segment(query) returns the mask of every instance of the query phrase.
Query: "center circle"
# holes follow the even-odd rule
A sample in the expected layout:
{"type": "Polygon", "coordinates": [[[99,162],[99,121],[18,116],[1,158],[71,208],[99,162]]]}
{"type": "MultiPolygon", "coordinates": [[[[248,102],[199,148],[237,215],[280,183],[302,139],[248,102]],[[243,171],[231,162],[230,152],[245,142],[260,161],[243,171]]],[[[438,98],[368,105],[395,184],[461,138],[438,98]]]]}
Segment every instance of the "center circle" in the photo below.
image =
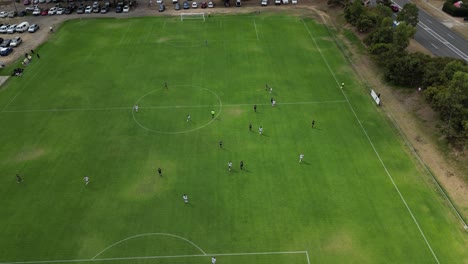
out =
{"type": "Polygon", "coordinates": [[[222,109],[222,102],[218,95],[214,92],[206,88],[190,85],[172,85],[167,88],[157,89],[147,93],[137,100],[135,104],[138,105],[138,112],[132,111],[134,121],[142,128],[149,131],[165,134],[176,134],[194,131],[205,127],[215,121],[222,109]],[[215,110],[215,117],[210,113],[215,110]]]}

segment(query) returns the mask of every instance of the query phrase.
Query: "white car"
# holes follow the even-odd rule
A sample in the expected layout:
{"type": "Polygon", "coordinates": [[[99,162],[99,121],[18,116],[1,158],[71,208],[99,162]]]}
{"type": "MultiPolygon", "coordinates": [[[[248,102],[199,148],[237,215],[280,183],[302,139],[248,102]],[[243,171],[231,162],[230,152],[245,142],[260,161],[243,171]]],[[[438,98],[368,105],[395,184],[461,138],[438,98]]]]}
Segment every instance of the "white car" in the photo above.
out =
{"type": "Polygon", "coordinates": [[[178,2],[178,0],[172,0],[173,4],[177,4],[178,2]]]}
{"type": "Polygon", "coordinates": [[[192,4],[192,8],[197,8],[198,7],[198,3],[194,1],[192,4]]]}
{"type": "Polygon", "coordinates": [[[15,37],[15,39],[14,37],[10,43],[10,47],[15,47],[19,46],[22,42],[22,39],[19,37],[15,37]]]}
{"type": "Polygon", "coordinates": [[[62,15],[64,12],[65,8],[61,8],[61,7],[57,9],[56,14],[58,15],[62,15]]]}
{"type": "Polygon", "coordinates": [[[7,30],[8,35],[9,34],[12,34],[16,32],[16,30],[17,24],[13,24],[9,26],[7,30]]]}
{"type": "Polygon", "coordinates": [[[298,1],[296,0],[291,0],[291,3],[294,5],[298,3],[298,1]]]}
{"type": "Polygon", "coordinates": [[[86,6],[84,13],[87,14],[91,14],[92,12],[92,7],[90,6],[86,6]]]}
{"type": "Polygon", "coordinates": [[[0,18],[6,18],[7,17],[9,13],[5,11],[1,11],[0,14],[0,18]]]}
{"type": "Polygon", "coordinates": [[[53,7],[49,9],[48,14],[49,15],[55,15],[57,11],[57,8],[55,7],[53,7]]]}
{"type": "Polygon", "coordinates": [[[123,8],[123,12],[126,13],[128,13],[130,9],[131,8],[127,5],[126,4],[123,8]]]}
{"type": "Polygon", "coordinates": [[[208,3],[208,8],[213,8],[214,7],[214,3],[211,1],[209,2],[208,3]]]}
{"type": "Polygon", "coordinates": [[[281,0],[275,0],[275,5],[280,5],[281,4],[281,0]]]}
{"type": "Polygon", "coordinates": [[[163,4],[163,0],[157,0],[156,3],[159,4],[163,4]]]}
{"type": "Polygon", "coordinates": [[[289,4],[289,0],[282,0],[282,4],[287,5],[285,4],[289,4]]]}
{"type": "Polygon", "coordinates": [[[261,2],[261,6],[267,6],[268,4],[268,0],[262,0],[261,2]]]}
{"type": "Polygon", "coordinates": [[[9,25],[4,25],[0,27],[0,33],[7,33],[7,32],[9,25]]]}
{"type": "Polygon", "coordinates": [[[39,16],[41,13],[41,9],[38,8],[34,10],[32,14],[35,16],[39,16]]]}

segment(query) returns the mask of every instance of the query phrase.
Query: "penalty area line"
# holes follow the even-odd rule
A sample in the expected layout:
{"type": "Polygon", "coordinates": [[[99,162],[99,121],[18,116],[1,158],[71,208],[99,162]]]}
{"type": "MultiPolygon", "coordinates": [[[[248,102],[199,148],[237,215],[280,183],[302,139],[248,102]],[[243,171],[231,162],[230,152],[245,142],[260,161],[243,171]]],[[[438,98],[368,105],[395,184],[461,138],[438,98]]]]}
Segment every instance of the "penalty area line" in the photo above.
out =
{"type": "Polygon", "coordinates": [[[196,257],[224,256],[237,256],[260,255],[270,255],[293,254],[305,254],[307,258],[307,263],[310,264],[309,258],[308,251],[279,251],[277,252],[256,252],[234,253],[220,253],[216,254],[212,253],[208,254],[181,255],[154,256],[143,256],[125,257],[107,258],[85,259],[63,260],[52,260],[30,261],[4,262],[0,262],[0,264],[30,264],[53,263],[62,263],[85,262],[113,261],[130,260],[155,259],[185,258],[196,257]]]}

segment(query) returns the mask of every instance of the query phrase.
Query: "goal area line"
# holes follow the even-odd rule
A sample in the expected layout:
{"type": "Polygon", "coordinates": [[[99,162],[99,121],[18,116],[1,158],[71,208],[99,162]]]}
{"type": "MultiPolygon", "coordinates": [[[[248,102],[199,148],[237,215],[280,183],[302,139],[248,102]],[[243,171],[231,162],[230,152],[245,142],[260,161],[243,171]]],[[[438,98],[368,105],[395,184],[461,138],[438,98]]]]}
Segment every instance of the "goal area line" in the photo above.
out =
{"type": "Polygon", "coordinates": [[[177,255],[155,256],[143,256],[125,257],[86,259],[55,260],[48,260],[26,261],[4,262],[0,262],[0,264],[30,264],[53,263],[63,263],[86,262],[101,262],[110,261],[133,260],[158,259],[184,258],[201,257],[209,257],[213,256],[217,257],[224,256],[232,256],[267,255],[276,255],[299,254],[303,254],[305,259],[304,263],[310,264],[310,260],[309,256],[308,251],[280,251],[276,252],[256,252],[234,253],[219,253],[215,254],[213,253],[205,254],[183,255],[177,255]]]}

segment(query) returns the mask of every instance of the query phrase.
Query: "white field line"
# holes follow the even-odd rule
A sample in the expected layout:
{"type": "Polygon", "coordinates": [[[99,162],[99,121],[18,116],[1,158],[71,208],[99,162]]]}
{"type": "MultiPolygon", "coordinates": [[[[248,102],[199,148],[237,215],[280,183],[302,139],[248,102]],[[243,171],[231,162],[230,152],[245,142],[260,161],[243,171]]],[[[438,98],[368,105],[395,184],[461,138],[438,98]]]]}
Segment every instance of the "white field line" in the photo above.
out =
{"type": "MultiPolygon", "coordinates": [[[[182,258],[200,257],[219,256],[236,256],[259,255],[268,255],[291,254],[306,254],[308,260],[308,255],[307,251],[283,251],[281,252],[257,252],[235,253],[231,253],[209,254],[179,255],[157,256],[145,256],[123,257],[114,258],[84,259],[60,260],[47,260],[29,261],[7,262],[0,262],[0,264],[30,264],[53,263],[62,263],[85,262],[112,261],[130,260],[153,259],[159,259],[182,258]]],[[[310,264],[310,262],[307,263],[310,264]]]]}
{"type": "Polygon", "coordinates": [[[119,42],[119,45],[121,45],[127,34],[128,33],[131,26],[131,23],[128,23],[127,29],[124,34],[121,38],[119,42]]]}
{"type": "MultiPolygon", "coordinates": [[[[111,107],[107,108],[81,108],[59,109],[46,109],[24,110],[6,110],[0,112],[1,113],[22,113],[45,112],[58,112],[91,111],[97,111],[120,110],[132,110],[134,107],[111,107]]],[[[147,107],[140,106],[139,109],[159,109],[182,108],[195,108],[212,107],[217,105],[178,105],[174,106],[145,106],[147,107]]],[[[321,101],[299,102],[292,102],[278,103],[275,105],[301,105],[314,104],[337,103],[346,103],[346,100],[333,100],[331,101],[321,101]]],[[[224,104],[221,106],[226,107],[251,106],[252,106],[256,103],[244,103],[242,104],[224,104]]],[[[264,103],[262,104],[255,104],[258,106],[267,106],[272,105],[268,103],[264,103]]]]}
{"type": "MultiPolygon", "coordinates": [[[[23,86],[15,95],[5,106],[0,112],[1,113],[5,111],[16,98],[20,93],[22,93],[25,88],[28,87],[29,83],[33,80],[35,76],[39,74],[44,66],[43,67],[44,63],[42,63],[41,67],[38,68],[40,69],[34,69],[35,71],[34,75],[30,78],[26,84],[23,84],[23,86]]],[[[31,70],[30,68],[29,70],[31,70]]]]}
{"type": "Polygon", "coordinates": [[[172,234],[166,233],[144,233],[146,234],[133,235],[135,236],[128,237],[112,244],[101,251],[92,258],[93,259],[94,259],[104,252],[113,247],[114,246],[126,241],[136,238],[146,236],[152,236],[156,235],[161,236],[167,236],[177,238],[189,243],[199,250],[203,255],[206,255],[206,253],[197,245],[193,242],[183,237],[172,234]]]}
{"type": "Polygon", "coordinates": [[[344,92],[340,87],[340,83],[337,78],[334,72],[331,68],[329,64],[317,43],[314,37],[305,22],[303,20],[303,24],[318,50],[322,59],[326,65],[329,71],[332,75],[336,82],[338,87],[345,98],[349,107],[356,119],[368,141],[373,150],[387,175],[391,181],[394,187],[398,194],[408,211],[424,240],[434,258],[437,263],[440,263],[436,255],[426,237],[412,211],[406,201],[399,189],[390,173],[387,168],[380,155],[374,145],[362,123],[357,115],[348,98],[344,92]]]}
{"type": "Polygon", "coordinates": [[[256,24],[255,19],[253,21],[256,35],[257,39],[258,42],[259,38],[259,37],[256,24]]]}
{"type": "Polygon", "coordinates": [[[306,253],[307,261],[308,264],[310,264],[310,260],[309,256],[308,251],[304,252],[306,253]]]}

